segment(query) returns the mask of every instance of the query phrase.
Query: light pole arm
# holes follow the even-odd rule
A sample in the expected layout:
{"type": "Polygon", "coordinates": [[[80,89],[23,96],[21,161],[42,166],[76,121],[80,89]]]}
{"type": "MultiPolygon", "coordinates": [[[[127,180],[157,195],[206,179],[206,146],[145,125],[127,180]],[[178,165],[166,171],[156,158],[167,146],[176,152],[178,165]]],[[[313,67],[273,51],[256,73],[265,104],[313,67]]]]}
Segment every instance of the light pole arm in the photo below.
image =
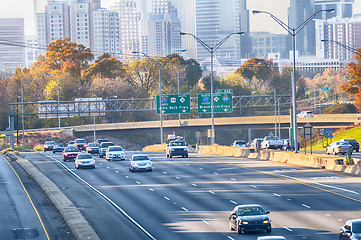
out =
{"type": "Polygon", "coordinates": [[[339,42],[332,40],[321,40],[321,42],[330,42],[335,43],[340,46],[344,48],[349,51],[354,52],[352,53],[356,53],[359,51],[356,49],[351,47],[339,42]]]}
{"type": "Polygon", "coordinates": [[[318,13],[323,12],[332,12],[335,10],[333,9],[323,9],[325,10],[321,10],[317,11],[314,13],[307,19],[301,24],[296,28],[295,29],[295,34],[296,34],[302,30],[312,19],[313,21],[313,19],[318,13]]]}
{"type": "Polygon", "coordinates": [[[281,20],[269,12],[265,11],[263,11],[253,10],[252,13],[255,14],[264,13],[270,15],[270,17],[276,21],[280,26],[281,24],[281,27],[285,29],[288,33],[292,34],[293,29],[281,20]]]}
{"type": "Polygon", "coordinates": [[[225,43],[232,35],[237,35],[235,34],[242,35],[244,34],[244,32],[240,32],[238,33],[232,33],[227,36],[219,42],[213,47],[212,48],[213,51],[215,51],[225,43]]]}
{"type": "Polygon", "coordinates": [[[181,32],[178,34],[183,35],[188,35],[192,36],[195,40],[203,46],[207,51],[211,52],[212,50],[212,48],[203,41],[193,34],[189,33],[185,33],[181,32]]]}

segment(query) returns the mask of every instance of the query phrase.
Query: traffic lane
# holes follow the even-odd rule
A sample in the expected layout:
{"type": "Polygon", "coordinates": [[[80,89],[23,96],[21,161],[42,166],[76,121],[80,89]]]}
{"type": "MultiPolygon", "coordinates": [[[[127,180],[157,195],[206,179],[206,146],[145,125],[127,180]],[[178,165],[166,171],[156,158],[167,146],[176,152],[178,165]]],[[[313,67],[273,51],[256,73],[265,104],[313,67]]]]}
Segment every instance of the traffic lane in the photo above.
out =
{"type": "MultiPolygon", "coordinates": [[[[222,203],[217,202],[213,204],[216,207],[210,208],[212,207],[206,206],[206,211],[201,211],[200,207],[199,206],[195,206],[194,209],[198,209],[197,214],[198,217],[200,217],[199,222],[201,222],[202,217],[201,215],[205,213],[212,213],[208,217],[212,214],[212,220],[208,220],[208,222],[204,217],[202,221],[207,221],[205,222],[214,224],[216,218],[216,220],[220,219],[220,223],[224,225],[223,229],[225,230],[223,231],[229,231],[228,228],[229,228],[228,223],[228,214],[230,210],[235,206],[233,205],[230,207],[226,207],[226,211],[222,211],[222,217],[219,218],[219,216],[216,217],[214,213],[219,212],[220,208],[220,206],[224,206],[225,202],[229,204],[235,204],[230,201],[231,200],[226,200],[221,197],[222,203]]],[[[195,191],[197,195],[198,194],[206,194],[206,197],[200,197],[202,196],[195,197],[199,199],[198,200],[202,205],[203,206],[208,205],[213,205],[211,204],[209,203],[213,201],[208,197],[213,195],[214,199],[218,199],[217,194],[215,190],[211,191],[205,191],[203,187],[200,191],[195,191]]],[[[168,176],[167,177],[166,179],[174,179],[181,180],[180,176],[182,175],[180,174],[173,176],[167,174],[171,174],[169,169],[169,173],[163,171],[162,173],[168,176]]],[[[279,233],[277,234],[284,233],[285,231],[289,231],[287,227],[283,226],[280,226],[281,232],[276,229],[275,229],[274,233],[279,233]]],[[[324,236],[323,240],[324,239],[329,239],[330,235],[328,230],[321,231],[317,229],[314,231],[323,232],[324,236]]],[[[251,201],[247,200],[246,199],[244,203],[265,201],[262,195],[262,200],[256,200],[252,199],[251,201]]],[[[169,191],[165,191],[168,192],[168,198],[173,200],[178,198],[174,196],[169,191]]],[[[303,218],[304,222],[307,222],[307,213],[305,213],[303,218]]],[[[307,232],[314,233],[310,227],[307,231],[307,232]]],[[[187,163],[183,165],[189,166],[185,168],[188,169],[191,164],[187,163]]],[[[180,169],[178,165],[173,169],[180,169]]],[[[338,230],[339,223],[336,223],[337,227],[336,227],[338,230]]],[[[318,238],[318,239],[322,239],[319,233],[318,238]]],[[[281,216],[281,220],[283,219],[284,221],[284,216],[281,216]]],[[[203,176],[198,174],[198,178],[203,176]]],[[[162,166],[166,165],[163,161],[162,166]]],[[[200,182],[208,182],[203,179],[204,180],[200,182]]],[[[157,185],[163,185],[165,184],[161,184],[157,183],[157,185]]],[[[255,193],[252,193],[251,196],[255,195],[255,193]]],[[[192,168],[190,169],[194,169],[198,170],[200,169],[192,168]]],[[[259,235],[262,233],[258,233],[255,235],[259,235]]],[[[196,174],[191,174],[192,177],[196,174]]],[[[174,159],[174,163],[175,162],[178,161],[174,159]]],[[[299,208],[302,205],[298,205],[299,208]]],[[[313,226],[317,226],[314,223],[313,226]]],[[[215,231],[221,231],[219,229],[215,231]]],[[[253,235],[250,239],[255,236],[253,235]]],[[[162,169],[158,170],[162,171],[162,169]]],[[[187,193],[183,194],[187,195],[187,193]]],[[[188,205],[191,206],[191,204],[188,205]]],[[[213,172],[212,175],[213,177],[213,172]]],[[[143,176],[145,175],[140,175],[143,176]]],[[[189,198],[191,197],[186,197],[189,198]]],[[[195,205],[194,203],[192,204],[195,205]]]]}
{"type": "MultiPolygon", "coordinates": [[[[60,165],[56,160],[62,160],[62,154],[57,154],[36,152],[34,153],[23,153],[26,157],[28,159],[60,189],[78,208],[96,232],[101,239],[116,239],[120,236],[125,239],[150,239],[142,233],[135,225],[131,223],[120,213],[112,206],[101,197],[83,183],[78,180],[60,165]]],[[[75,170],[74,162],[66,162],[65,164],[75,170]]],[[[88,169],[83,171],[89,173],[97,169],[88,169]]]]}
{"type": "MultiPolygon", "coordinates": [[[[186,163],[185,166],[187,166],[186,169],[196,169],[200,171],[203,171],[200,168],[202,167],[192,166],[190,167],[191,164],[190,163],[186,163]]],[[[227,222],[228,220],[228,212],[233,208],[227,207],[226,206],[227,210],[225,214],[224,219],[227,219],[226,221],[223,221],[223,218],[222,220],[223,222],[227,222]]],[[[213,194],[208,191],[206,191],[207,195],[209,193],[213,195],[213,194]]],[[[196,174],[192,173],[194,174],[190,174],[192,178],[195,174],[197,176],[196,174]]],[[[258,200],[254,201],[252,199],[252,202],[259,202],[258,200]]],[[[204,193],[205,192],[204,189],[200,192],[204,193]]],[[[195,162],[193,158],[193,163],[198,161],[196,160],[195,162]]],[[[174,159],[173,161],[179,161],[175,159],[174,159]]],[[[207,199],[204,201],[202,202],[207,202],[207,199]]],[[[202,163],[202,166],[204,166],[204,163],[202,163]]],[[[213,173],[213,175],[217,176],[217,175],[213,173]]],[[[209,211],[208,208],[206,211],[210,212],[209,211]]],[[[252,196],[255,195],[253,192],[252,196]]],[[[111,169],[110,167],[106,169],[111,169]]],[[[284,216],[281,217],[284,219],[284,216]]],[[[173,165],[172,168],[173,169],[174,169],[173,165]]],[[[178,169],[177,166],[176,169],[178,169]]],[[[252,238],[253,237],[249,238],[252,239],[252,238]]],[[[248,199],[247,202],[248,204],[248,199]]],[[[313,228],[308,228],[311,229],[313,228]]],[[[191,160],[190,158],[189,160],[191,160]]],[[[143,176],[142,174],[141,176],[143,176]]],[[[218,205],[217,203],[216,205],[218,205]]],[[[318,239],[320,239],[319,237],[318,239]]],[[[124,167],[123,168],[124,170],[124,167]]],[[[263,200],[263,197],[262,198],[263,200]]],[[[227,224],[228,226],[228,223],[227,224]]]]}
{"type": "Polygon", "coordinates": [[[1,218],[0,230],[2,239],[14,239],[23,238],[27,236],[33,239],[48,239],[47,231],[43,225],[42,219],[38,217],[35,209],[29,199],[27,193],[22,186],[20,181],[12,169],[3,155],[0,155],[0,212],[2,213],[1,218]]]}
{"type": "MultiPolygon", "coordinates": [[[[146,196],[142,188],[145,181],[139,179],[132,179],[136,176],[154,176],[157,172],[158,167],[151,173],[129,173],[127,169],[127,162],[108,162],[100,161],[98,169],[106,170],[105,174],[98,173],[99,178],[108,178],[108,179],[94,182],[106,182],[105,189],[100,189],[115,201],[120,198],[120,203],[128,212],[132,212],[132,216],[154,235],[162,239],[169,237],[172,239],[220,239],[220,237],[228,238],[224,232],[229,232],[228,217],[228,213],[235,206],[227,200],[227,203],[232,206],[226,208],[226,211],[220,212],[213,208],[207,207],[205,203],[209,202],[209,192],[205,193],[205,201],[199,201],[199,195],[194,201],[192,196],[188,196],[187,191],[183,190],[173,195],[169,192],[174,192],[177,187],[173,187],[177,184],[175,182],[165,183],[157,181],[151,184],[148,177],[145,188],[150,194],[146,196]],[[121,181],[111,175],[113,174],[124,174],[124,181],[121,181]],[[213,226],[216,221],[214,219],[219,219],[224,228],[217,228],[217,226],[213,226]],[[155,230],[153,226],[157,221],[159,225],[155,230]],[[121,192],[116,190],[122,183],[121,192]],[[198,205],[188,209],[183,206],[191,206],[198,205]],[[153,202],[159,203],[157,205],[147,204],[153,202]],[[123,185],[126,180],[130,186],[123,185]],[[168,229],[162,230],[164,224],[168,229]],[[182,207],[178,207],[178,203],[182,203],[182,207]],[[173,189],[165,189],[170,186],[173,189]],[[222,217],[216,216],[222,213],[222,217]]],[[[155,177],[161,179],[169,179],[163,170],[160,176],[155,177]]],[[[77,171],[77,173],[81,174],[87,171],[77,171]]],[[[255,235],[251,235],[250,239],[253,239],[255,235]]],[[[216,203],[217,210],[219,203],[216,203]]],[[[152,161],[156,162],[154,157],[152,161]]],[[[198,194],[197,191],[192,194],[198,194]]],[[[83,177],[87,177],[86,173],[83,177]]]]}
{"type": "MultiPolygon", "coordinates": [[[[352,154],[352,158],[359,159],[361,159],[361,152],[359,152],[353,151],[352,154]]],[[[323,154],[327,155],[326,152],[326,150],[317,150],[313,150],[312,153],[315,154],[323,154]]],[[[341,157],[339,158],[343,158],[347,157],[347,154],[339,154],[335,155],[341,157]]],[[[304,155],[304,151],[300,150],[301,155],[303,153],[304,155]]],[[[307,150],[307,153],[310,154],[310,150],[307,150]]]]}
{"type": "MultiPolygon", "coordinates": [[[[336,228],[336,232],[338,230],[340,223],[338,223],[339,219],[337,219],[334,221],[334,225],[333,232],[336,228]]],[[[275,192],[272,188],[270,192],[269,190],[269,194],[271,197],[273,193],[274,196],[272,197],[276,197],[281,196],[275,192]]],[[[306,204],[300,203],[299,204],[297,203],[298,208],[300,207],[306,209],[307,209],[308,206],[306,204]]],[[[218,174],[216,175],[225,175],[223,174],[219,174],[220,170],[223,170],[234,169],[233,167],[230,168],[218,169],[217,168],[218,172],[213,172],[218,174]]],[[[296,183],[296,186],[293,186],[289,189],[292,193],[293,194],[297,195],[299,193],[294,193],[293,189],[298,186],[297,185],[296,183]]],[[[268,184],[268,185],[263,183],[262,185],[265,186],[270,186],[277,185],[274,183],[268,184]]],[[[307,219],[308,213],[302,218],[306,221],[303,222],[308,222],[307,219]]],[[[307,193],[310,191],[307,189],[301,194],[305,195],[305,191],[307,195],[307,193]]],[[[230,179],[235,181],[237,180],[236,177],[231,177],[230,179]]],[[[252,184],[251,187],[258,188],[257,185],[252,184]]],[[[309,229],[313,229],[311,228],[317,225],[313,224],[311,225],[309,229]]],[[[243,173],[242,172],[242,177],[246,176],[248,176],[243,173]]],[[[318,222],[324,222],[324,220],[322,219],[318,222]]],[[[308,199],[308,196],[311,194],[308,194],[306,199],[308,199]]],[[[289,211],[295,210],[293,209],[289,209],[289,211]]],[[[326,223],[326,227],[328,227],[328,223],[326,223]]],[[[340,202],[342,202],[342,200],[337,200],[340,202]]],[[[236,159],[237,162],[240,159],[236,159]]],[[[269,183],[269,180],[265,181],[269,183]]],[[[334,209],[332,207],[332,205],[330,209],[334,209]]],[[[283,190],[282,186],[280,189],[283,190]]],[[[328,208],[326,212],[329,211],[328,208]]],[[[325,215],[326,215],[330,213],[326,213],[325,215]]],[[[213,158],[214,158],[214,156],[210,157],[213,158]]],[[[210,170],[213,171],[214,171],[214,169],[210,170]]],[[[257,178],[255,179],[259,179],[261,178],[257,178]]],[[[328,237],[324,238],[327,239],[328,237]]],[[[339,211],[339,209],[336,210],[339,211]]],[[[203,169],[206,170],[208,169],[203,169]]],[[[255,178],[250,178],[253,179],[255,178]]]]}

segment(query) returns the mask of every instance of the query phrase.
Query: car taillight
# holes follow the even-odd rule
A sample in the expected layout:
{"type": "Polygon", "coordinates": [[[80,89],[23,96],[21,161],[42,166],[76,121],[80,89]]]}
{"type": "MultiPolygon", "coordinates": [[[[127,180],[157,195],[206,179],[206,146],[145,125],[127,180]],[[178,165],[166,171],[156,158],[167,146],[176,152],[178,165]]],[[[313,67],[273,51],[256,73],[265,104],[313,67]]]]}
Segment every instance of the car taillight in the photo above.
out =
{"type": "Polygon", "coordinates": [[[343,148],[339,146],[338,149],[339,149],[343,148]]]}

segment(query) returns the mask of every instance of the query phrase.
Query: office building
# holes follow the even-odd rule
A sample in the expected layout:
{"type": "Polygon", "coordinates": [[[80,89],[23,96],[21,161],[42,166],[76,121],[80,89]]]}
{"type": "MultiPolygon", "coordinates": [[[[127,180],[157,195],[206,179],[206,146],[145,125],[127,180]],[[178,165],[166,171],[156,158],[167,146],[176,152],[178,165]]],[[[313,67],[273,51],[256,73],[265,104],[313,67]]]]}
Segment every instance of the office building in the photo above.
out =
{"type": "Polygon", "coordinates": [[[124,55],[123,57],[133,57],[132,51],[139,51],[140,49],[139,25],[141,15],[137,10],[137,0],[119,0],[116,4],[111,10],[116,11],[119,13],[120,28],[120,32],[121,50],[124,55]]]}
{"type": "Polygon", "coordinates": [[[351,18],[353,13],[353,8],[354,0],[315,0],[315,11],[331,9],[333,9],[336,11],[332,12],[322,12],[315,18],[325,20],[330,19],[334,17],[343,18],[351,18]]]}
{"type": "Polygon", "coordinates": [[[317,55],[319,58],[334,59],[338,59],[342,60],[347,61],[353,60],[354,54],[353,52],[346,49],[335,42],[348,46],[352,48],[356,49],[361,47],[361,17],[356,18],[352,18],[340,19],[336,17],[325,21],[321,20],[316,20],[316,31],[317,51],[317,55]],[[327,41],[325,42],[321,42],[322,39],[327,41]]]}
{"type": "MultiPolygon", "coordinates": [[[[314,0],[301,0],[303,1],[295,0],[290,0],[289,17],[289,26],[293,28],[297,28],[303,24],[307,19],[315,13],[315,4],[314,0]]],[[[315,21],[310,21],[304,28],[297,33],[296,38],[296,49],[299,53],[300,56],[308,56],[316,54],[315,31],[315,21]]]]}
{"type": "Polygon", "coordinates": [[[73,0],[71,4],[71,39],[75,42],[91,49],[94,49],[94,36],[93,27],[94,23],[93,18],[93,11],[100,9],[100,0],[73,0]]]}
{"type": "MultiPolygon", "coordinates": [[[[195,35],[209,46],[213,46],[216,44],[229,34],[232,33],[241,31],[240,22],[240,0],[185,0],[184,5],[185,16],[184,31],[195,35]]],[[[225,58],[240,58],[241,54],[241,47],[240,38],[242,37],[237,35],[230,38],[215,52],[215,56],[225,58]]],[[[204,47],[189,36],[183,36],[187,51],[186,56],[202,61],[211,55],[204,47]]]]}
{"type": "Polygon", "coordinates": [[[148,14],[142,17],[140,25],[140,36],[141,42],[140,47],[140,51],[145,53],[151,56],[165,56],[173,53],[176,51],[181,49],[181,36],[178,34],[181,30],[181,25],[180,21],[175,14],[158,14],[154,13],[152,14],[148,14]]]}
{"type": "Polygon", "coordinates": [[[249,35],[251,36],[252,56],[254,57],[267,59],[270,53],[277,53],[279,54],[278,58],[284,58],[288,57],[288,50],[287,46],[288,36],[287,34],[273,34],[266,32],[253,32],[249,35]]]}
{"type": "Polygon", "coordinates": [[[23,45],[25,41],[24,32],[24,18],[0,18],[0,37],[1,35],[0,44],[0,59],[2,70],[6,70],[14,73],[17,66],[21,68],[25,67],[25,51],[23,45]]]}
{"type": "Polygon", "coordinates": [[[119,15],[120,13],[104,9],[99,9],[93,12],[94,20],[94,25],[93,29],[94,35],[94,44],[93,53],[95,57],[99,57],[104,53],[109,53],[116,58],[120,58],[121,51],[120,40],[119,15]]]}
{"type": "Polygon", "coordinates": [[[25,51],[25,66],[28,68],[30,68],[37,60],[38,55],[40,54],[39,51],[41,47],[38,44],[37,40],[37,36],[33,35],[35,36],[26,36],[25,39],[26,46],[25,51]]]}

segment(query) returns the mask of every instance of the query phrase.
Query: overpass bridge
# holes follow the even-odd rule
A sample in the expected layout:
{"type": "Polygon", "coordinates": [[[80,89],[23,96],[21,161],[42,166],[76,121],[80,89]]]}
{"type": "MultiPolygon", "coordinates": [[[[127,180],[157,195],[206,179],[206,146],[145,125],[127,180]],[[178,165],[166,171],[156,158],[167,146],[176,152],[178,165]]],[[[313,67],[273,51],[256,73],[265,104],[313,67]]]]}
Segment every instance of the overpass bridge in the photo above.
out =
{"type": "MultiPolygon", "coordinates": [[[[114,123],[90,125],[76,126],[73,127],[73,134],[80,137],[92,135],[94,132],[94,128],[97,134],[101,134],[116,135],[138,133],[150,133],[159,134],[160,122],[158,121],[148,121],[144,122],[134,122],[114,123]]],[[[275,123],[275,116],[251,116],[249,117],[237,117],[215,118],[215,131],[219,130],[266,129],[274,129],[275,123]]],[[[360,120],[357,114],[320,114],[313,117],[306,117],[298,118],[298,128],[302,128],[306,123],[310,123],[315,128],[343,128],[358,124],[360,120]]],[[[203,118],[199,119],[185,119],[180,126],[179,120],[169,120],[163,121],[163,130],[165,135],[178,131],[187,131],[200,132],[201,142],[206,143],[208,135],[207,133],[211,126],[211,118],[203,118]]],[[[288,129],[290,126],[290,115],[280,115],[280,123],[281,129],[288,129]]]]}

